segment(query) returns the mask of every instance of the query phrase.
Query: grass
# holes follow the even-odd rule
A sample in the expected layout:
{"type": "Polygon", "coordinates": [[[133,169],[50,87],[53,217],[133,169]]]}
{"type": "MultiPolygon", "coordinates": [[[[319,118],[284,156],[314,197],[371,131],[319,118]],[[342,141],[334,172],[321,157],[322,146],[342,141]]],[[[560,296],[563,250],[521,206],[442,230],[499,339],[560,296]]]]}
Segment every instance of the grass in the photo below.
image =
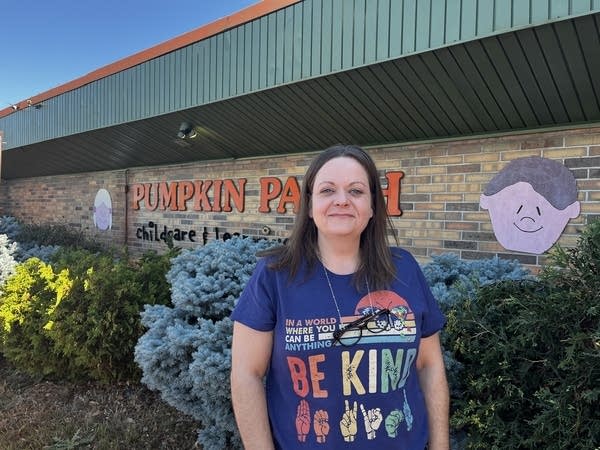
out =
{"type": "Polygon", "coordinates": [[[96,383],[71,383],[60,381],[36,380],[16,370],[0,356],[0,450],[40,449],[201,449],[196,444],[198,422],[164,403],[157,394],[140,385],[123,384],[107,385],[96,383]]]}

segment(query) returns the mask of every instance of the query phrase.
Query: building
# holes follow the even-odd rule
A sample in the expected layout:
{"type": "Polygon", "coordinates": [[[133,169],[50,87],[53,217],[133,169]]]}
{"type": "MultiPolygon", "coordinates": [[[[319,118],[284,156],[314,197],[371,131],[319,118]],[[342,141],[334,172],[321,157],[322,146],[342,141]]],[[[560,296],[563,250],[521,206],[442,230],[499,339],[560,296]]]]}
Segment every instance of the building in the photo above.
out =
{"type": "Polygon", "coordinates": [[[161,236],[172,235],[183,248],[237,234],[284,239],[291,226],[296,189],[312,153],[339,142],[366,146],[378,164],[400,242],[424,262],[433,254],[454,252],[467,259],[492,257],[515,258],[534,267],[544,263],[544,255],[506,249],[497,241],[488,212],[479,205],[486,185],[511,161],[532,156],[554,160],[569,168],[576,180],[580,214],[569,221],[558,242],[572,247],[584,225],[600,215],[600,0],[522,0],[265,0],[223,19],[166,42],[0,111],[1,155],[1,213],[36,223],[67,223],[108,243],[127,246],[135,253],[165,247],[161,236]],[[98,221],[102,212],[110,220],[98,221]]]}

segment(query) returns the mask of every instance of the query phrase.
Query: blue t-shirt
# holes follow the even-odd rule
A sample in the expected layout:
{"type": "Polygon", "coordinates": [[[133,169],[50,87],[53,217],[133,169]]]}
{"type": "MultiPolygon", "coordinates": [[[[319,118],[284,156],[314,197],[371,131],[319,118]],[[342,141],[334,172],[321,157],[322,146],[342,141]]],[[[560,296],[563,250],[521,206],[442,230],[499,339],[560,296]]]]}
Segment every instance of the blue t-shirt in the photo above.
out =
{"type": "Polygon", "coordinates": [[[431,293],[418,264],[409,252],[393,247],[392,252],[397,271],[397,278],[388,290],[368,292],[367,286],[359,292],[354,286],[351,275],[337,275],[318,266],[307,278],[303,271],[290,281],[286,271],[275,271],[268,268],[266,260],[260,260],[241,296],[231,318],[256,330],[273,332],[273,349],[266,380],[266,393],[270,424],[276,448],[285,450],[314,448],[399,449],[415,450],[425,448],[428,438],[426,409],[415,366],[420,339],[434,334],[444,326],[445,319],[431,293]],[[332,345],[334,331],[340,328],[340,315],[344,326],[360,317],[382,309],[391,311],[372,321],[359,333],[347,332],[342,339],[346,345],[332,345]],[[339,307],[339,313],[333,300],[327,275],[339,307]]]}

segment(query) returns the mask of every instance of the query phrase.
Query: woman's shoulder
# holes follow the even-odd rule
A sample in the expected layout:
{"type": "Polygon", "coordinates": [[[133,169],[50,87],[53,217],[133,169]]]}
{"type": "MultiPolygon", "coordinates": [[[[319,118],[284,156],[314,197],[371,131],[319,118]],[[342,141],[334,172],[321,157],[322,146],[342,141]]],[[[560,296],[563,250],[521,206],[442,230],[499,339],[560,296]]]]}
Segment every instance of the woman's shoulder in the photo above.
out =
{"type": "Polygon", "coordinates": [[[393,260],[396,265],[408,264],[411,265],[416,264],[416,260],[412,254],[407,250],[403,248],[399,247],[390,247],[391,254],[393,260]]]}

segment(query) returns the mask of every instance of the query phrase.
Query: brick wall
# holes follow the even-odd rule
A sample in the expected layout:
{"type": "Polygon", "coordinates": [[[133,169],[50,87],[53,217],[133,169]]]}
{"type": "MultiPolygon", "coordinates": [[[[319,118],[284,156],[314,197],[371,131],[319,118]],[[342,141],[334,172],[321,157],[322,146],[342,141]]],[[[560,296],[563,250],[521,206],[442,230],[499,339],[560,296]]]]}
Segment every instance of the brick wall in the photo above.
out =
{"type": "Polygon", "coordinates": [[[10,180],[2,182],[2,196],[3,200],[1,214],[16,217],[25,223],[67,225],[108,245],[123,246],[125,242],[125,188],[126,184],[125,177],[126,171],[112,171],[48,177],[44,177],[10,180]],[[96,194],[102,187],[111,193],[113,216],[111,231],[101,232],[95,227],[93,219],[93,210],[96,194]]]}
{"type": "MultiPolygon", "coordinates": [[[[3,185],[5,201],[3,214],[13,215],[25,221],[67,223],[112,244],[127,244],[135,255],[149,249],[165,249],[163,241],[150,240],[150,232],[169,230],[196,231],[195,243],[186,240],[176,243],[184,248],[201,245],[204,240],[222,239],[224,233],[263,236],[262,227],[270,227],[269,238],[284,239],[293,223],[293,213],[289,204],[286,213],[276,213],[277,202],[271,203],[271,213],[259,213],[259,178],[268,176],[277,177],[284,181],[290,176],[297,176],[300,181],[313,154],[303,154],[283,157],[260,158],[131,169],[127,171],[106,172],[5,181],[3,185]],[[190,205],[187,211],[148,210],[142,202],[140,210],[133,209],[131,188],[126,195],[126,188],[136,184],[180,181],[238,179],[246,178],[244,211],[194,211],[190,205]],[[113,205],[113,228],[109,231],[100,233],[94,226],[92,218],[95,194],[102,187],[111,193],[113,205]]],[[[381,147],[369,150],[382,173],[391,170],[401,170],[406,174],[401,183],[401,199],[402,216],[393,218],[401,245],[411,250],[422,263],[428,261],[431,255],[452,251],[466,259],[485,258],[497,255],[503,258],[517,259],[534,269],[544,262],[544,256],[505,251],[496,240],[487,211],[480,209],[479,198],[490,179],[510,161],[517,158],[536,155],[561,162],[571,170],[577,181],[581,211],[580,216],[570,221],[559,241],[561,245],[569,247],[576,243],[578,234],[591,219],[600,217],[600,128],[525,134],[455,141],[438,141],[430,143],[381,147]]]]}

